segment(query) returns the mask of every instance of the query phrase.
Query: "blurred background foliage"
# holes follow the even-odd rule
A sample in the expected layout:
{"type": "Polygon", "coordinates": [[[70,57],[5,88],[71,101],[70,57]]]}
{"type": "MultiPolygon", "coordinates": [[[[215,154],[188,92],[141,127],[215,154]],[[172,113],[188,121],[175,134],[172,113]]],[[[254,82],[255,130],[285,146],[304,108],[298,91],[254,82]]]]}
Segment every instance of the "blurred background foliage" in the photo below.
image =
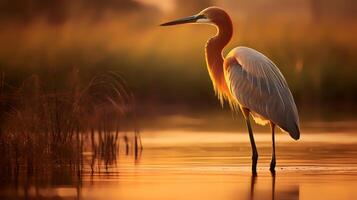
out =
{"type": "Polygon", "coordinates": [[[313,109],[327,108],[331,105],[349,109],[356,106],[357,94],[357,0],[238,0],[234,1],[224,0],[135,0],[1,0],[0,5],[0,68],[9,84],[18,85],[27,77],[34,73],[63,85],[67,71],[77,68],[84,79],[104,71],[112,70],[119,71],[135,94],[140,113],[156,113],[159,108],[171,110],[175,108],[191,110],[204,107],[219,108],[219,104],[214,95],[205,64],[204,49],[206,40],[215,33],[215,29],[209,26],[192,25],[164,28],[157,26],[162,22],[179,17],[195,14],[204,8],[213,5],[223,7],[232,16],[235,30],[234,38],[226,49],[225,53],[235,46],[249,46],[262,52],[272,59],[279,67],[289,83],[299,107],[305,106],[313,109]]]}

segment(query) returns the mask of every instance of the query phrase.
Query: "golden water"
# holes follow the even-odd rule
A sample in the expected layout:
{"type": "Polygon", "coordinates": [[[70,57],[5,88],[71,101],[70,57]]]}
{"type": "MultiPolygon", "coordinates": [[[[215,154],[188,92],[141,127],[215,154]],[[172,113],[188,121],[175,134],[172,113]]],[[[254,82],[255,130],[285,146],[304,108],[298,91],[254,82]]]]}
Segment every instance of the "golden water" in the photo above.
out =
{"type": "Polygon", "coordinates": [[[183,130],[148,130],[142,132],[142,141],[145,148],[136,160],[130,155],[119,154],[117,165],[109,166],[108,171],[96,172],[92,176],[90,172],[84,174],[81,182],[77,182],[74,178],[63,178],[57,181],[38,184],[21,184],[1,187],[0,195],[1,199],[86,199],[101,199],[105,200],[116,199],[130,200],[139,199],[152,200],[185,199],[228,199],[334,199],[357,199],[357,135],[353,128],[347,128],[342,130],[326,127],[316,131],[303,130],[300,141],[293,141],[287,134],[278,132],[276,136],[277,156],[277,171],[275,177],[270,174],[269,169],[271,146],[271,136],[267,133],[256,133],[256,140],[259,152],[258,171],[258,177],[252,177],[250,170],[250,147],[248,135],[244,132],[237,133],[231,132],[214,132],[183,130]]]}

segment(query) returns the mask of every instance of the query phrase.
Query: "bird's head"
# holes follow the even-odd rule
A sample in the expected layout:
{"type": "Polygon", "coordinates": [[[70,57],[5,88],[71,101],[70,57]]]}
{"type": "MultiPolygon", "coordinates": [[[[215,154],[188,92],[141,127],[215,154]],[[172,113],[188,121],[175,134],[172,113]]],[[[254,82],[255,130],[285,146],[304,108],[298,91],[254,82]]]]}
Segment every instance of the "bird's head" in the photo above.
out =
{"type": "Polygon", "coordinates": [[[191,23],[192,24],[207,24],[218,25],[225,21],[230,19],[229,15],[222,9],[218,7],[209,7],[198,13],[198,14],[183,18],[161,24],[160,26],[169,26],[183,24],[191,23]]]}

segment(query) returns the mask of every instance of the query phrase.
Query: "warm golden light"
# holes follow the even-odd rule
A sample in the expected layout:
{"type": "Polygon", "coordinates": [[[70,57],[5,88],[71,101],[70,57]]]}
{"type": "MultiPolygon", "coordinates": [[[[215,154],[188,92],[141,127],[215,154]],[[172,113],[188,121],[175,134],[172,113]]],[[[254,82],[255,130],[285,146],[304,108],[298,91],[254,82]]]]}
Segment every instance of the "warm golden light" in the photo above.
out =
{"type": "Polygon", "coordinates": [[[221,200],[239,199],[274,200],[357,199],[357,103],[357,0],[297,0],[293,1],[275,0],[254,1],[206,0],[78,0],[74,1],[12,0],[0,2],[0,199],[19,199],[148,200],[186,199],[221,200]],[[299,113],[299,125],[288,127],[282,123],[271,126],[273,121],[289,119],[288,113],[299,113]],[[247,127],[251,128],[258,153],[256,174],[253,169],[254,156],[247,127]],[[232,27],[227,22],[227,15],[201,11],[209,6],[217,6],[223,9],[231,19],[232,27]],[[276,153],[275,173],[271,169],[273,157],[273,140],[276,153]],[[223,36],[206,44],[208,40],[216,35],[218,28],[223,36]],[[281,104],[261,104],[274,98],[281,104]],[[213,22],[221,27],[205,26],[213,22]],[[281,73],[273,71],[272,62],[281,73]],[[275,91],[285,89],[285,96],[275,91]],[[291,98],[298,107],[295,112],[291,98]],[[257,52],[265,55],[271,63],[257,52]],[[177,24],[177,19],[186,19],[177,24]],[[285,77],[286,85],[280,76],[285,77]]]}

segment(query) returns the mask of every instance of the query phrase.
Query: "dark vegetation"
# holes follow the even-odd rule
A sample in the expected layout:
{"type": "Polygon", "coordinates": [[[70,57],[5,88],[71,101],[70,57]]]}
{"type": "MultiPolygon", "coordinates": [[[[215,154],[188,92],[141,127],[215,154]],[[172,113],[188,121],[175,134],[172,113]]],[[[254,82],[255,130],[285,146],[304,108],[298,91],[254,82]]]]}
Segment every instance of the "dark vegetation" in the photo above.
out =
{"type": "Polygon", "coordinates": [[[4,73],[1,74],[0,79],[1,122],[0,127],[0,173],[1,183],[13,182],[26,175],[25,177],[46,177],[58,171],[66,171],[80,178],[85,173],[92,174],[99,171],[103,168],[106,170],[115,163],[119,152],[119,144],[125,144],[126,154],[133,153],[136,159],[140,154],[142,148],[136,120],[134,97],[119,74],[115,72],[100,73],[87,81],[80,80],[79,71],[75,69],[65,76],[61,76],[62,80],[59,85],[55,72],[50,73],[45,76],[33,75],[26,79],[18,86],[7,85],[4,73]],[[83,152],[90,152],[88,155],[83,152]]]}

